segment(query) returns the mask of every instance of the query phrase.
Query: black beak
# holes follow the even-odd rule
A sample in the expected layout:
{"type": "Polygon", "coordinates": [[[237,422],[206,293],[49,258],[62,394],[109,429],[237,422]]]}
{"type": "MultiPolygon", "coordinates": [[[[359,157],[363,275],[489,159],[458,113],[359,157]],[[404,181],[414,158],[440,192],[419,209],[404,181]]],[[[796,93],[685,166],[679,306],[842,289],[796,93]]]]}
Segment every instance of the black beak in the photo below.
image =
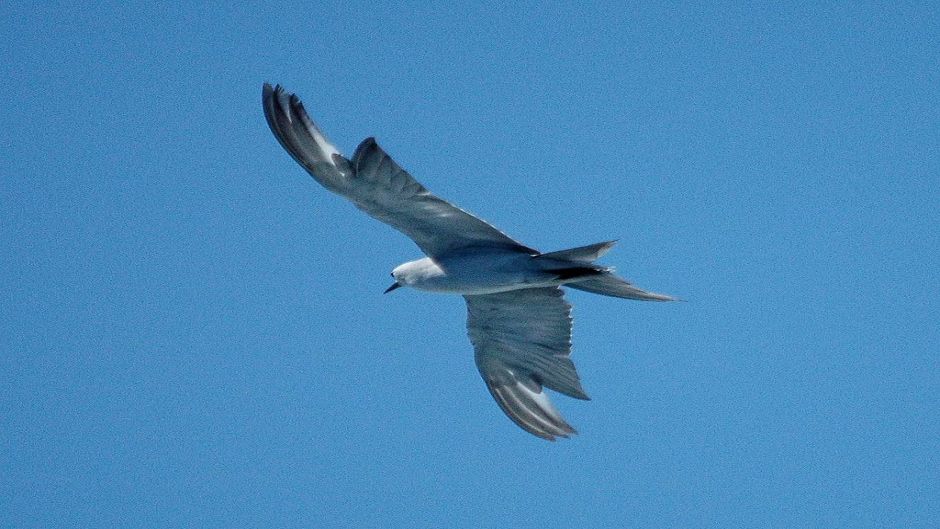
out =
{"type": "Polygon", "coordinates": [[[402,286],[397,281],[394,283],[388,288],[383,292],[386,293],[386,294],[402,286]]]}

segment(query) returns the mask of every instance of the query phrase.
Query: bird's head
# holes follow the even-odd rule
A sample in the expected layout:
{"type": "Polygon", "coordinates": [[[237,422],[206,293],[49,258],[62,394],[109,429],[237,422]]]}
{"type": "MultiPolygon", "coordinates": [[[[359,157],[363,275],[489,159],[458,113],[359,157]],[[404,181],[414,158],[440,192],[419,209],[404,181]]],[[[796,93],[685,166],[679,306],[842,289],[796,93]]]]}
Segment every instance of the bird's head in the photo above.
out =
{"type": "Polygon", "coordinates": [[[396,280],[390,287],[386,289],[384,293],[388,293],[403,286],[410,285],[413,280],[414,273],[413,272],[413,262],[409,262],[400,265],[393,269],[390,275],[396,280]]]}
{"type": "Polygon", "coordinates": [[[384,291],[387,293],[400,287],[405,286],[413,287],[421,289],[427,289],[429,284],[444,274],[443,270],[431,259],[426,257],[421,259],[404,263],[396,267],[391,273],[396,282],[384,291]]]}

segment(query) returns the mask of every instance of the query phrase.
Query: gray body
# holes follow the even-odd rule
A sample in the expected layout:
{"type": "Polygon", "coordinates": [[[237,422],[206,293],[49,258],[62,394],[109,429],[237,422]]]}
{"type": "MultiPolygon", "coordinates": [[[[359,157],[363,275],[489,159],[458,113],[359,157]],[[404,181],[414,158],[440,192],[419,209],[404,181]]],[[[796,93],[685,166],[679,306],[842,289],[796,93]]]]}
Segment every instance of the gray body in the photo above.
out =
{"type": "Polygon", "coordinates": [[[483,295],[537,287],[553,287],[585,280],[606,270],[598,267],[588,267],[581,263],[539,258],[528,253],[500,248],[474,249],[452,252],[435,259],[427,257],[401,264],[393,270],[392,274],[398,284],[430,292],[470,295],[483,295]],[[565,275],[558,271],[569,271],[565,275]]]}

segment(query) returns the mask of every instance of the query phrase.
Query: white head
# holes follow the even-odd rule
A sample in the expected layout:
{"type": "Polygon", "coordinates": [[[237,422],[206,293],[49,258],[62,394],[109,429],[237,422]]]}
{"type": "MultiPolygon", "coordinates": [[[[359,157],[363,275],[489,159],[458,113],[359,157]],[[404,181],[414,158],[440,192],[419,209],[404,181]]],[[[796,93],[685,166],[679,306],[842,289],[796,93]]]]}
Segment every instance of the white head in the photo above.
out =
{"type": "Polygon", "coordinates": [[[391,274],[396,280],[385,292],[385,294],[402,286],[421,287],[419,286],[433,278],[444,275],[443,270],[429,258],[425,257],[417,260],[404,263],[396,267],[391,274]]]}

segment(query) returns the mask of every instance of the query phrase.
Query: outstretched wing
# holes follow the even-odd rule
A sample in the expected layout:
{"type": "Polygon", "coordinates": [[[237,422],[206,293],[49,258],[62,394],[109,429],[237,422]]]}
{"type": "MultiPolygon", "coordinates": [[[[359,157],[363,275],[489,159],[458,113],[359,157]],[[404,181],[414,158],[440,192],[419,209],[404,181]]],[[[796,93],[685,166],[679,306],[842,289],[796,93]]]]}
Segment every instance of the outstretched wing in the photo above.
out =
{"type": "Polygon", "coordinates": [[[307,115],[299,98],[286,92],[279,85],[273,88],[265,82],[262,99],[266,118],[271,130],[288,153],[324,187],[349,199],[361,210],[407,235],[429,256],[436,257],[458,248],[473,246],[503,247],[533,254],[537,251],[522,245],[484,221],[433,195],[387,155],[371,137],[360,144],[351,160],[344,158],[307,115]]]}
{"type": "Polygon", "coordinates": [[[502,409],[514,422],[527,431],[541,438],[552,440],[557,436],[565,437],[576,432],[562,417],[543,390],[543,386],[575,398],[588,399],[581,386],[574,364],[570,359],[571,329],[570,305],[564,300],[562,289],[555,287],[514,290],[497,294],[465,296],[468,309],[468,333],[475,350],[476,364],[491,394],[502,409]]]}

